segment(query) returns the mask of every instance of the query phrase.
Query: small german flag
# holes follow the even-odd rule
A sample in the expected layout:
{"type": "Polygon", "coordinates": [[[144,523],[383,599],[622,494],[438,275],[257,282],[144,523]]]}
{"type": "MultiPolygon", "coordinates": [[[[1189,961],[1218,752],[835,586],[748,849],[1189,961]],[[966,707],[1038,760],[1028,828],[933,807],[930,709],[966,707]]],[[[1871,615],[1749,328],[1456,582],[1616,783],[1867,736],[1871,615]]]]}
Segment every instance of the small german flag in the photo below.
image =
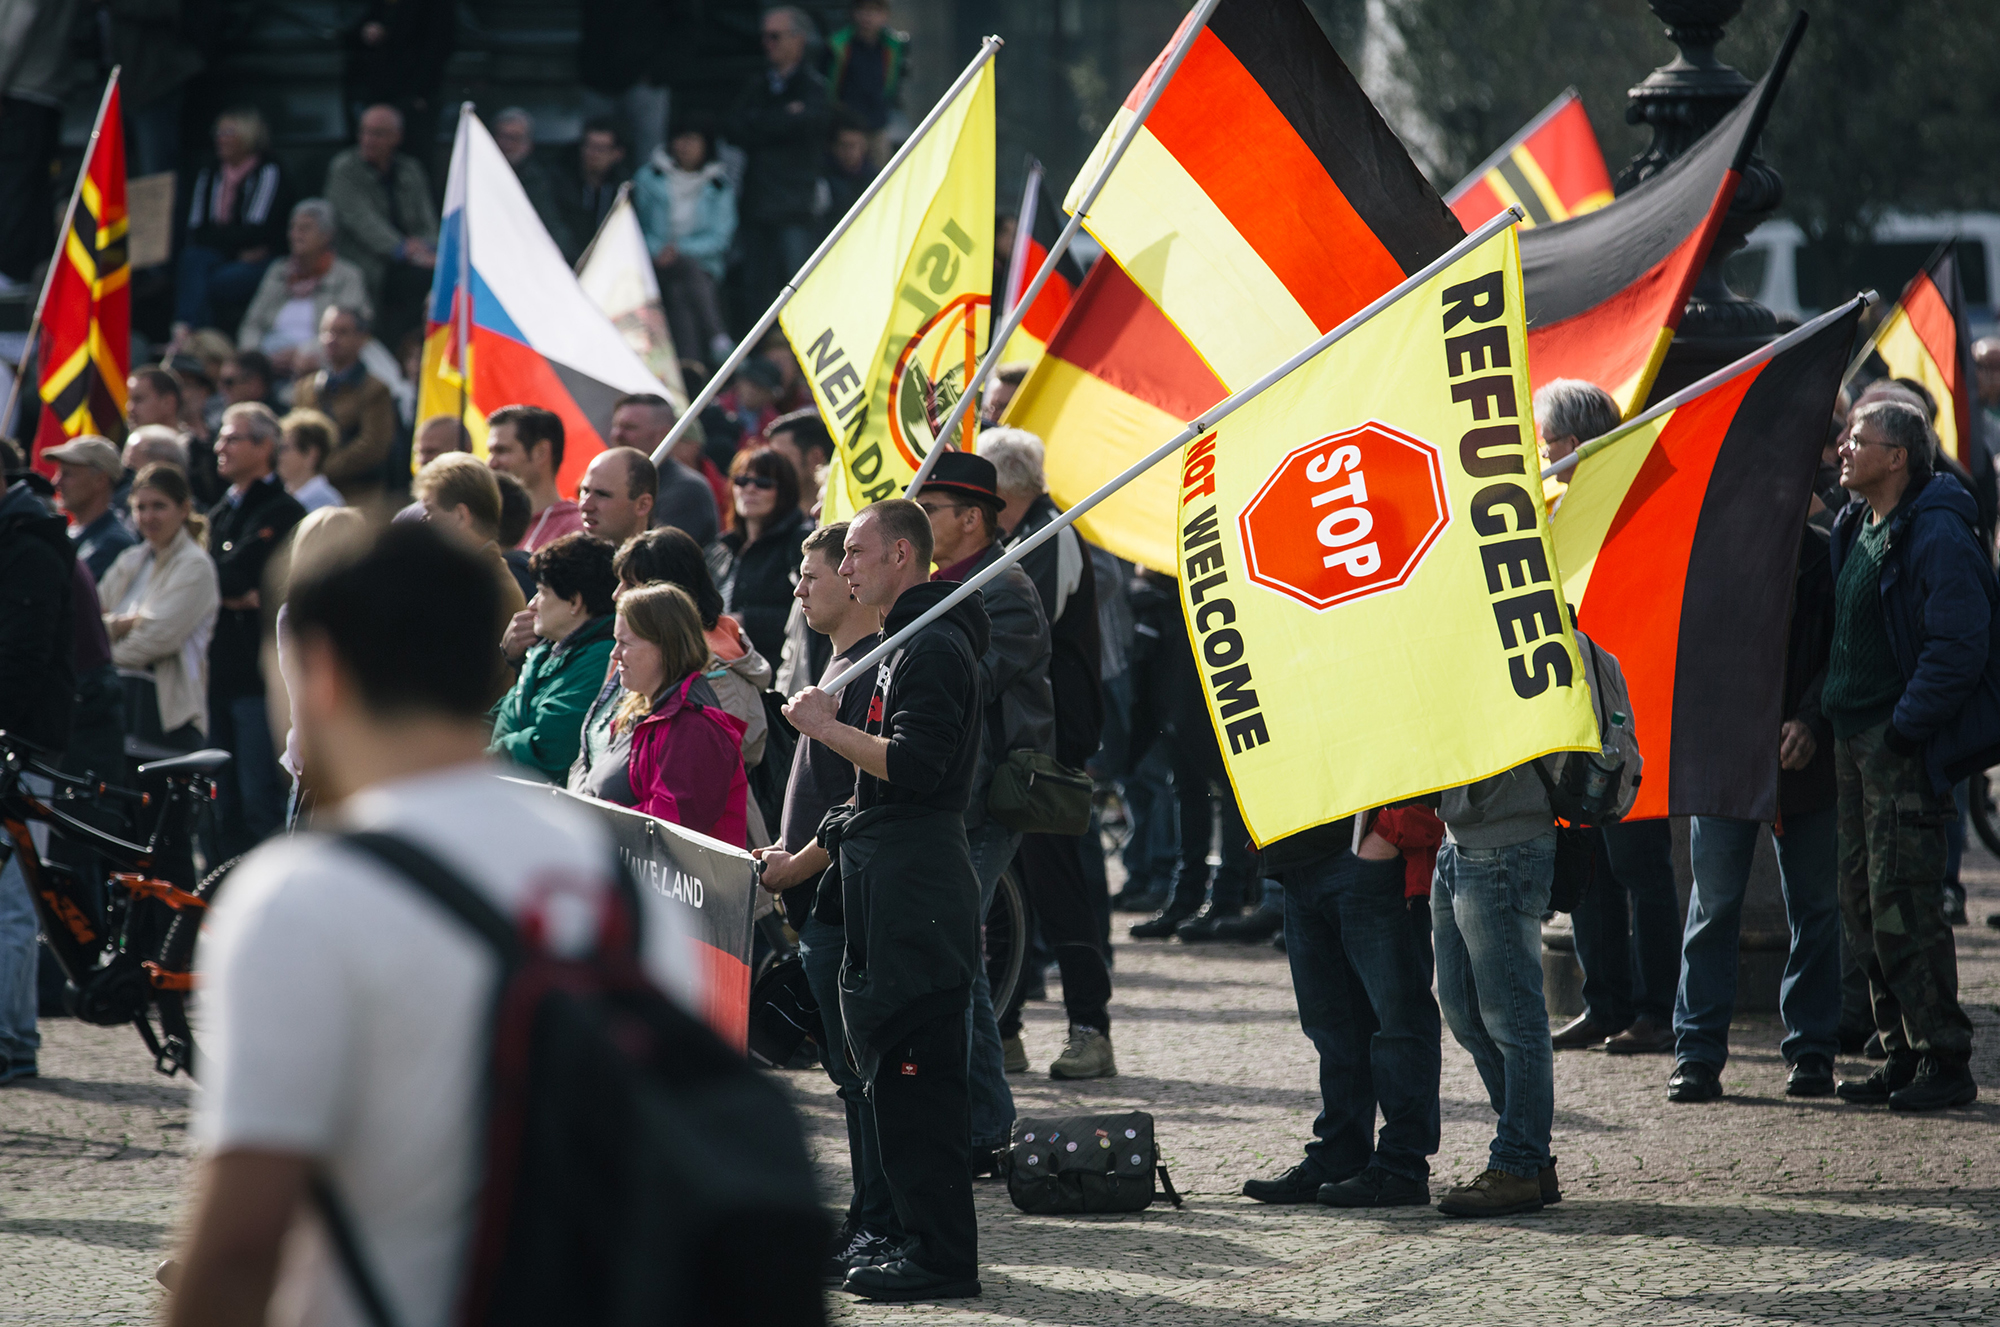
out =
{"type": "Polygon", "coordinates": [[[1612,183],[1601,150],[1578,92],[1571,86],[1445,195],[1444,200],[1468,232],[1510,206],[1519,205],[1525,214],[1521,229],[1558,222],[1607,206],[1613,199],[1612,183]]]}
{"type": "Polygon", "coordinates": [[[1634,711],[1634,729],[1646,758],[1646,775],[1629,818],[1706,814],[1769,822],[1777,815],[1777,751],[1789,614],[1801,537],[1834,402],[1864,300],[1857,297],[1580,449],[1563,501],[1552,517],[1556,558],[1581,629],[1619,660],[1634,711]]]}
{"type": "MultiPolygon", "coordinates": [[[[1085,219],[1091,232],[1170,319],[1223,382],[1239,389],[1372,302],[1464,238],[1464,232],[1341,60],[1302,0],[1221,0],[1085,219]]],[[[1076,179],[1064,208],[1073,212],[1165,65],[1164,52],[1129,95],[1076,179]]]]}
{"type": "MultiPolygon", "coordinates": [[[[1012,254],[1003,289],[993,292],[998,309],[996,324],[1010,313],[1059,236],[1063,223],[1044,187],[1042,163],[1031,159],[1012,254]]],[[[1065,251],[1011,339],[1005,357],[1010,362],[1034,363],[1039,360],[1085,277],[1072,251],[1065,251]]]]}
{"type": "Polygon", "coordinates": [[[1532,379],[1537,388],[1555,378],[1580,378],[1609,390],[1629,419],[1644,405],[1683,314],[1693,283],[1705,264],[1806,24],[1802,12],[1794,21],[1769,72],[1697,145],[1662,171],[1605,206],[1565,222],[1538,226],[1521,236],[1532,379]]]}
{"type": "Polygon", "coordinates": [[[130,359],[130,303],[125,164],[118,70],[112,71],[45,287],[39,314],[37,391],[43,406],[33,448],[39,469],[54,469],[38,460],[45,449],[87,432],[122,441],[130,359]]]}
{"type": "MultiPolygon", "coordinates": [[[[1046,441],[1046,483],[1059,506],[1068,507],[1093,492],[1227,395],[1227,390],[1172,323],[1117,264],[1107,256],[1092,267],[1040,358],[1011,402],[1004,422],[1033,432],[1046,441]]],[[[1123,558],[1169,574],[1177,568],[1175,534],[1179,499],[1178,470],[1161,464],[1144,473],[1077,523],[1083,537],[1123,558]]]]}
{"type": "Polygon", "coordinates": [[[1982,448],[1973,412],[1970,347],[1965,311],[1965,299],[1954,240],[1943,243],[1908,284],[1855,362],[1856,369],[1872,355],[1879,356],[1889,376],[1921,382],[1938,406],[1934,428],[1945,451],[1962,464],[1971,467],[1968,451],[1978,456],[1982,448]]]}

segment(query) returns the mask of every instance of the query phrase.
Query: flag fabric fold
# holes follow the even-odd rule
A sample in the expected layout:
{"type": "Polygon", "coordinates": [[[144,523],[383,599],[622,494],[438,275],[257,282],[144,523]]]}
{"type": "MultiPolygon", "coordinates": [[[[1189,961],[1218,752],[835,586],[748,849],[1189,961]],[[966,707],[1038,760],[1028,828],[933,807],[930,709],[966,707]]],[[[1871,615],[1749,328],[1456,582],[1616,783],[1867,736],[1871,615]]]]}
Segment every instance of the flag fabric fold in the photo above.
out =
{"type": "Polygon", "coordinates": [[[1557,378],[1579,378],[1601,385],[1616,398],[1628,419],[1642,409],[1751,155],[1803,29],[1803,15],[1793,25],[1770,70],[1702,140],[1666,168],[1606,206],[1565,222],[1535,227],[1521,237],[1533,379],[1537,387],[1557,378]]]}
{"type": "Polygon", "coordinates": [[[1850,352],[1861,306],[1858,301],[1795,332],[1791,344],[1679,403],[1646,415],[1583,449],[1552,522],[1564,593],[1583,631],[1620,660],[1647,769],[1631,819],[1699,813],[1770,822],[1777,816],[1778,747],[1788,621],[1800,542],[1834,399],[1850,352]]]}
{"type": "Polygon", "coordinates": [[[121,442],[126,434],[124,415],[131,355],[130,274],[126,196],[127,182],[118,72],[112,71],[72,205],[44,287],[36,345],[37,376],[35,385],[42,407],[32,448],[39,469],[52,473],[53,464],[38,461],[43,450],[82,434],[96,434],[121,442]]]}
{"type": "Polygon", "coordinates": [[[577,265],[577,280],[584,292],[616,328],[647,369],[661,382],[677,416],[686,409],[688,399],[675,345],[666,318],[651,255],[632,204],[628,187],[622,190],[577,265]]]}
{"type": "Polygon", "coordinates": [[[1511,206],[1519,205],[1524,213],[1523,229],[1564,221],[1605,206],[1613,200],[1613,187],[1602,152],[1577,90],[1571,86],[1443,197],[1464,228],[1472,229],[1511,206]]]}
{"type": "Polygon", "coordinates": [[[1260,845],[1364,809],[1487,778],[1539,755],[1599,745],[1581,660],[1559,597],[1558,573],[1537,479],[1516,235],[1508,226],[1381,311],[1185,448],[1178,473],[1177,574],[1196,660],[1231,781],[1253,838],[1260,845]]]}
{"type": "Polygon", "coordinates": [[[1986,456],[1973,405],[1973,374],[1970,363],[1971,343],[1966,323],[1965,299],[1955,242],[1943,243],[1905,288],[1858,358],[1865,361],[1870,352],[1880,357],[1890,377],[1918,381],[1929,391],[1937,407],[1935,428],[1944,451],[1968,468],[1986,456]]]}
{"type": "MultiPolygon", "coordinates": [[[[1229,393],[1176,328],[1112,258],[1105,257],[1092,268],[1009,407],[1004,422],[1033,432],[1045,442],[1045,475],[1051,496],[1065,509],[1102,486],[1229,393]]],[[[1179,492],[1175,470],[1164,463],[1144,473],[1076,524],[1083,537],[1123,558],[1171,575],[1177,567],[1174,534],[1179,492]]]]}
{"type": "MultiPolygon", "coordinates": [[[[936,432],[971,378],[990,331],[995,173],[994,70],[990,61],[957,97],[784,307],[779,319],[836,445],[822,508],[825,520],[839,520],[879,499],[900,495],[933,444],[936,432]]],[[[967,413],[968,437],[957,442],[967,447],[977,416],[967,413]]]]}
{"type": "MultiPolygon", "coordinates": [[[[1302,0],[1222,0],[1084,220],[1088,229],[1184,335],[1223,383],[1239,388],[1349,317],[1464,238],[1462,229],[1346,68],[1302,0]]],[[[1164,52],[1130,94],[1073,183],[1065,209],[1074,212],[1164,66],[1164,52]]]]}
{"type": "Polygon", "coordinates": [[[517,402],[547,408],[562,418],[565,435],[564,459],[557,480],[560,492],[573,492],[590,460],[604,448],[614,402],[628,393],[670,394],[581,285],[536,214],[511,167],[480,120],[461,114],[447,182],[419,388],[418,417],[462,415],[478,454],[485,454],[487,414],[517,402]]]}

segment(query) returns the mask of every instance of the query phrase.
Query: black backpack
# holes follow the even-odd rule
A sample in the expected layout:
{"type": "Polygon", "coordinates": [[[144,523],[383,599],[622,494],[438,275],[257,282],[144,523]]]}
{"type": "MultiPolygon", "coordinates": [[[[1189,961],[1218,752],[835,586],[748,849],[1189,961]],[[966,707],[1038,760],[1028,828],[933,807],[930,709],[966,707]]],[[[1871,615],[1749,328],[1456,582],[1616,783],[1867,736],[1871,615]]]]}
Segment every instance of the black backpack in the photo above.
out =
{"type": "MultiPolygon", "coordinates": [[[[608,905],[596,952],[576,960],[553,956],[442,863],[399,836],[359,832],[341,840],[386,864],[489,943],[502,962],[488,1077],[482,1181],[454,1320],[463,1327],[541,1327],[549,1323],[624,1325],[823,1324],[821,1266],[829,1233],[799,1121],[781,1091],[709,1030],[653,987],[638,963],[639,895],[622,869],[620,896],[608,905]]],[[[359,1252],[345,1209],[322,1176],[313,1192],[358,1298],[375,1327],[397,1322],[359,1252]]]]}

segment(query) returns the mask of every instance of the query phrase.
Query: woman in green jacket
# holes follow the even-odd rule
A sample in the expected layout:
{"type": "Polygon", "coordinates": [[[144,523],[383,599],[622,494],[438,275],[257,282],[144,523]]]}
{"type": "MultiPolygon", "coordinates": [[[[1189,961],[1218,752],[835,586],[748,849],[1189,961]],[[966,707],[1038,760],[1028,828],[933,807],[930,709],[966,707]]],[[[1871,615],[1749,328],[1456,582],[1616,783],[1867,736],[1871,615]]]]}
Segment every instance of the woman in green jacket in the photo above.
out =
{"type": "Polygon", "coordinates": [[[614,594],[618,583],[613,567],[613,549],[609,544],[580,533],[561,537],[538,550],[529,561],[538,589],[530,604],[538,640],[525,657],[515,684],[494,707],[490,754],[499,755],[550,782],[562,784],[577,755],[584,716],[606,676],[613,639],[614,594]]]}

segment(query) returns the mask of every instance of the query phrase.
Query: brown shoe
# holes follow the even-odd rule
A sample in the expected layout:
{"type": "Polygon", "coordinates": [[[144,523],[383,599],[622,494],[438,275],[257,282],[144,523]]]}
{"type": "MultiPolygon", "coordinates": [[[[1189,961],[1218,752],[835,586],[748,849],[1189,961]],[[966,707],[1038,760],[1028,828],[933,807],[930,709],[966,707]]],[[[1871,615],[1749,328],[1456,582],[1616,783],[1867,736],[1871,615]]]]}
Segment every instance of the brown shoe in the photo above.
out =
{"type": "Polygon", "coordinates": [[[1545,1206],[1539,1177],[1518,1177],[1490,1168],[1467,1184],[1452,1189],[1438,1202],[1438,1210],[1447,1215],[1463,1217],[1492,1217],[1540,1211],[1545,1206]]]}
{"type": "Polygon", "coordinates": [[[1607,1040],[1619,1032],[1618,1028],[1596,1021],[1586,1012],[1552,1034],[1552,1046],[1556,1051],[1601,1048],[1607,1040]]]}
{"type": "Polygon", "coordinates": [[[1623,1055],[1672,1053],[1675,1048],[1675,1035],[1671,1025],[1659,1023],[1647,1017],[1641,1017],[1629,1027],[1607,1041],[1605,1047],[1606,1053],[1623,1055]]]}

